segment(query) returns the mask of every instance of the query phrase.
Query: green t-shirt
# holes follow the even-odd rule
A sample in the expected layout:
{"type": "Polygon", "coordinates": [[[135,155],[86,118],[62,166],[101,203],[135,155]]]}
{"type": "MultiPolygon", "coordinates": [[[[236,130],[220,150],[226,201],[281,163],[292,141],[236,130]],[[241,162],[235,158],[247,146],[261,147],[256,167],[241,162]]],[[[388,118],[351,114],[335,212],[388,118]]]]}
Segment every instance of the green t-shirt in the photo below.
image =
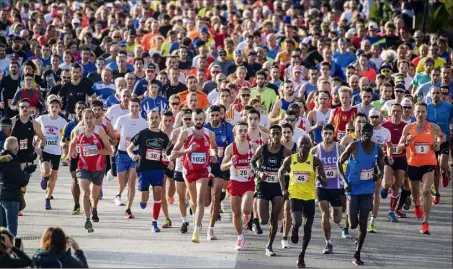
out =
{"type": "Polygon", "coordinates": [[[266,87],[261,91],[258,90],[257,87],[255,87],[251,89],[251,96],[252,98],[256,97],[261,98],[262,103],[265,107],[268,114],[270,111],[271,106],[276,102],[277,96],[274,90],[270,88],[266,87]]]}
{"type": "Polygon", "coordinates": [[[430,81],[431,80],[430,76],[424,73],[417,73],[414,78],[412,82],[412,86],[413,84],[414,88],[416,88],[421,85],[425,83],[430,81]]]}

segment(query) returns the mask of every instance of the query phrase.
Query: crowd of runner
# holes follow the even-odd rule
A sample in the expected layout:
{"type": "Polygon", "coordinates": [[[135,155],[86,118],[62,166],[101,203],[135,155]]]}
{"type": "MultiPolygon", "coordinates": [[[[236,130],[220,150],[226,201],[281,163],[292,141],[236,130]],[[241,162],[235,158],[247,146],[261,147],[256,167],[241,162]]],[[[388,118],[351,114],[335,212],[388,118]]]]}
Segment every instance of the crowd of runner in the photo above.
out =
{"type": "MultiPolygon", "coordinates": [[[[83,214],[86,230],[91,233],[102,217],[103,179],[117,179],[117,196],[103,199],[124,207],[124,216],[133,220],[135,190],[139,190],[141,210],[152,204],[152,232],[174,226],[167,208],[177,200],[181,217],[180,232],[185,235],[193,225],[192,242],[199,243],[205,208],[211,208],[206,240],[216,240],[215,223],[222,218],[221,200],[230,199],[234,228],[237,234],[236,251],[246,246],[245,229],[262,235],[261,225],[269,224],[268,241],[264,251],[267,256],[275,256],[273,245],[277,233],[281,232],[281,248],[299,243],[299,229],[303,227],[302,248],[296,265],[305,268],[305,252],[309,244],[317,203],[321,212],[321,225],[326,244],[323,254],[333,254],[331,219],[342,226],[342,238],[349,238],[349,229],[358,228],[353,264],[363,265],[360,255],[367,232],[375,233],[383,221],[397,222],[405,218],[411,206],[421,223],[420,233],[430,234],[429,220],[432,204],[440,203],[440,185],[447,187],[450,179],[451,120],[453,111],[452,51],[447,37],[413,30],[414,8],[408,1],[392,1],[392,20],[382,22],[369,20],[370,1],[323,1],[310,5],[310,1],[235,1],[231,0],[177,1],[133,1],[109,2],[19,2],[0,11],[0,53],[2,137],[15,136],[19,143],[18,159],[24,169],[39,159],[44,209],[50,210],[59,169],[67,165],[72,177],[73,215],[83,214]],[[378,216],[381,199],[390,199],[388,216],[378,216]],[[162,212],[163,223],[157,222],[162,212]]],[[[17,216],[23,212],[6,211],[0,215],[13,234],[17,235],[17,216]]]]}

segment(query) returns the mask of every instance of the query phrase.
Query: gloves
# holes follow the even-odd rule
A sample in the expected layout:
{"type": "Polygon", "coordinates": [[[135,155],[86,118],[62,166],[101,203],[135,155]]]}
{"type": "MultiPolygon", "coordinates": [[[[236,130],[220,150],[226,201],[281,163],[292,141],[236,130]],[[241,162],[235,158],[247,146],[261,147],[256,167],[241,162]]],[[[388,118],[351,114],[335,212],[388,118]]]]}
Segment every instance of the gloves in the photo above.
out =
{"type": "Polygon", "coordinates": [[[35,164],[31,164],[33,165],[29,165],[24,168],[23,172],[29,174],[31,174],[36,171],[37,167],[37,165],[35,164]]]}

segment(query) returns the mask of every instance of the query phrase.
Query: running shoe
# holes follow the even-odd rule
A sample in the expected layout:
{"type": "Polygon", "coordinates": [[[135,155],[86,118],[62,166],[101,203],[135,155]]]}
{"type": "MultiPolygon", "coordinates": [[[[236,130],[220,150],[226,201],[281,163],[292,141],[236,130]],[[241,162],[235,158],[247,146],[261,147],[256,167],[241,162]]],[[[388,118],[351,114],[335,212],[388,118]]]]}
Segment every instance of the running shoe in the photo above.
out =
{"type": "Polygon", "coordinates": [[[172,223],[170,219],[166,219],[162,227],[163,228],[172,228],[172,223]]]}
{"type": "Polygon", "coordinates": [[[45,201],[45,209],[47,210],[51,210],[52,208],[51,209],[50,199],[46,198],[45,201]]]}
{"type": "Polygon", "coordinates": [[[94,231],[92,227],[92,223],[89,218],[86,220],[84,227],[85,227],[85,228],[88,232],[89,233],[95,232],[94,231]]]}
{"type": "Polygon", "coordinates": [[[199,234],[195,232],[194,231],[192,238],[192,242],[195,243],[199,243],[199,234]]]}
{"type": "Polygon", "coordinates": [[[255,221],[254,219],[253,224],[253,225],[252,229],[255,234],[263,234],[263,232],[262,228],[261,228],[258,220],[255,221]]]}
{"type": "Polygon", "coordinates": [[[42,189],[42,190],[46,190],[47,189],[49,177],[42,177],[40,184],[40,185],[42,189]]]}
{"type": "Polygon", "coordinates": [[[127,209],[125,212],[125,218],[132,219],[136,217],[132,214],[130,209],[127,209]]]}
{"type": "Polygon", "coordinates": [[[157,221],[152,221],[152,228],[153,232],[158,233],[156,232],[160,232],[160,230],[157,224],[157,221]]]}
{"type": "Polygon", "coordinates": [[[282,249],[289,249],[290,247],[290,245],[288,239],[282,239],[281,242],[282,249]]]}
{"type": "Polygon", "coordinates": [[[114,198],[116,199],[114,200],[116,205],[119,206],[125,206],[125,204],[121,201],[121,197],[122,196],[118,195],[114,198]]]}
{"type": "Polygon", "coordinates": [[[411,199],[409,198],[411,197],[407,197],[404,203],[403,209],[404,208],[405,210],[409,210],[412,203],[411,199]]]}
{"type": "Polygon", "coordinates": [[[297,244],[299,241],[299,239],[298,230],[293,227],[291,233],[291,241],[293,244],[297,244]]]}
{"type": "Polygon", "coordinates": [[[355,265],[360,265],[358,266],[364,265],[364,262],[361,260],[360,255],[356,254],[357,255],[354,255],[352,262],[355,265]]]}
{"type": "Polygon", "coordinates": [[[273,248],[266,248],[266,250],[265,255],[269,257],[276,256],[276,253],[271,249],[273,248]]]}
{"type": "Polygon", "coordinates": [[[80,214],[80,206],[81,205],[77,204],[75,205],[74,206],[74,207],[72,211],[72,215],[76,215],[80,214]]]}
{"type": "Polygon", "coordinates": [[[420,233],[430,235],[430,233],[429,224],[427,222],[423,222],[420,230],[420,233]]]}
{"type": "Polygon", "coordinates": [[[419,217],[419,219],[423,217],[423,210],[420,205],[419,203],[419,205],[414,207],[414,214],[418,219],[419,217]]]}
{"type": "Polygon", "coordinates": [[[60,164],[62,166],[68,166],[68,164],[65,160],[61,159],[60,164]]]}
{"type": "Polygon", "coordinates": [[[217,238],[215,234],[214,233],[214,229],[208,229],[207,234],[207,239],[208,241],[213,240],[217,240],[217,238]]]}
{"type": "Polygon", "coordinates": [[[141,209],[145,209],[147,207],[147,203],[145,202],[141,202],[139,203],[141,208],[141,209]]]}
{"type": "Polygon", "coordinates": [[[432,200],[432,204],[439,204],[440,202],[440,194],[436,194],[433,198],[432,200]]]}
{"type": "Polygon", "coordinates": [[[109,170],[107,173],[107,179],[108,181],[112,181],[115,177],[112,173],[112,170],[109,170]]]}
{"type": "Polygon", "coordinates": [[[348,228],[343,228],[342,233],[342,238],[347,239],[351,238],[350,237],[349,233],[348,228]]]}
{"type": "Polygon", "coordinates": [[[167,199],[169,204],[173,204],[175,200],[174,197],[168,197],[168,199],[167,199]]]}
{"type": "Polygon", "coordinates": [[[333,245],[331,244],[327,244],[324,249],[322,253],[323,254],[333,254],[333,245]]]}
{"type": "Polygon", "coordinates": [[[297,263],[297,267],[300,268],[305,268],[306,266],[304,260],[304,258],[303,257],[299,257],[297,263]]]}
{"type": "Polygon", "coordinates": [[[368,231],[370,233],[376,233],[377,231],[376,232],[376,227],[374,222],[370,222],[368,226],[367,232],[368,231]]]}
{"type": "Polygon", "coordinates": [[[406,215],[401,208],[400,208],[396,210],[396,214],[398,217],[399,218],[406,218],[406,215]]]}
{"type": "Polygon", "coordinates": [[[236,250],[242,250],[244,247],[246,243],[245,239],[243,237],[242,239],[239,239],[238,238],[237,243],[235,247],[236,250]]]}
{"type": "Polygon", "coordinates": [[[92,221],[95,222],[99,222],[99,218],[97,213],[97,209],[93,208],[92,211],[92,221]]]}
{"type": "Polygon", "coordinates": [[[386,199],[388,195],[388,189],[386,189],[382,187],[381,186],[380,194],[382,199],[386,199]]]}
{"type": "Polygon", "coordinates": [[[183,234],[187,233],[188,232],[188,228],[189,224],[188,222],[184,222],[181,227],[180,229],[180,233],[183,234]]]}
{"type": "Polygon", "coordinates": [[[396,217],[395,212],[392,211],[388,213],[388,217],[390,222],[398,222],[398,218],[396,217]]]}
{"type": "Polygon", "coordinates": [[[23,216],[23,214],[20,210],[18,213],[18,216],[23,216]]]}
{"type": "Polygon", "coordinates": [[[447,187],[449,183],[450,179],[450,173],[449,171],[446,173],[442,173],[441,183],[442,187],[447,187]]]}

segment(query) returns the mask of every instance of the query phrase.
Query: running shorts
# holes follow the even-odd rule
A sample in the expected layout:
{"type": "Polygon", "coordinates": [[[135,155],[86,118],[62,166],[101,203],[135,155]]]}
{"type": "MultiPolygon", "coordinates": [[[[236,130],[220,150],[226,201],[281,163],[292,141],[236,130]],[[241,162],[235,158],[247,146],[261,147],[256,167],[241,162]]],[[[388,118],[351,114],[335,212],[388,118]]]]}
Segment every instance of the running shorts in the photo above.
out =
{"type": "Polygon", "coordinates": [[[346,195],[347,199],[347,210],[348,214],[352,214],[356,215],[360,212],[366,211],[368,212],[372,210],[373,206],[374,194],[361,194],[359,195],[346,195]]]}
{"type": "Polygon", "coordinates": [[[391,168],[395,171],[400,170],[406,171],[407,169],[407,161],[406,156],[402,156],[402,157],[393,157],[394,163],[391,165],[388,162],[388,158],[386,157],[384,157],[384,164],[393,167],[391,168]]]}
{"type": "Polygon", "coordinates": [[[301,211],[303,214],[305,218],[314,218],[315,214],[315,200],[303,200],[291,198],[290,201],[291,208],[291,212],[296,212],[301,211]]]}
{"type": "Polygon", "coordinates": [[[241,197],[247,192],[254,192],[255,190],[255,184],[254,180],[249,181],[245,182],[241,182],[234,180],[229,180],[227,187],[227,190],[231,197],[232,196],[237,196],[241,197]]]}
{"type": "Polygon", "coordinates": [[[101,186],[103,181],[104,175],[104,170],[98,171],[90,171],[83,169],[77,169],[76,174],[79,181],[83,180],[87,180],[91,182],[93,184],[97,186],[101,186]]]}
{"type": "Polygon", "coordinates": [[[341,189],[331,189],[321,188],[317,188],[317,193],[318,201],[328,201],[332,207],[340,207],[342,206],[341,199],[341,189]]]}
{"type": "Polygon", "coordinates": [[[61,155],[56,155],[52,154],[42,151],[40,158],[40,161],[43,162],[49,162],[51,165],[51,169],[54,170],[58,170],[59,168],[60,163],[61,159],[61,155]]]}
{"type": "Polygon", "coordinates": [[[137,172],[138,178],[138,184],[137,189],[140,191],[149,191],[149,189],[150,185],[154,187],[157,186],[163,186],[164,180],[164,170],[162,169],[156,169],[158,170],[139,171],[137,172]]]}
{"type": "Polygon", "coordinates": [[[412,181],[421,181],[423,176],[427,173],[431,172],[435,170],[436,166],[432,165],[426,165],[418,167],[408,165],[407,171],[408,179],[412,181]]]}

